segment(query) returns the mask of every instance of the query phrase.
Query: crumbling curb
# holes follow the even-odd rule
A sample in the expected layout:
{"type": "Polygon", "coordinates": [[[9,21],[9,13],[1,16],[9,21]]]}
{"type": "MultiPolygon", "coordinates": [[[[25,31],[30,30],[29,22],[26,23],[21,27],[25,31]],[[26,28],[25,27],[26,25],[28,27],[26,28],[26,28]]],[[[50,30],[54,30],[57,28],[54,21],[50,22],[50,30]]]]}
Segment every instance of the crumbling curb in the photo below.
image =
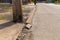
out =
{"type": "Polygon", "coordinates": [[[35,12],[35,6],[34,8],[31,12],[30,15],[27,20],[25,24],[26,25],[25,28],[30,29],[31,29],[32,25],[32,22],[33,16],[35,12]]]}
{"type": "Polygon", "coordinates": [[[18,40],[31,40],[32,31],[30,30],[32,26],[32,21],[35,10],[35,6],[34,8],[31,12],[30,15],[26,21],[24,28],[22,29],[22,33],[20,34],[19,35],[17,39],[18,40]]]}

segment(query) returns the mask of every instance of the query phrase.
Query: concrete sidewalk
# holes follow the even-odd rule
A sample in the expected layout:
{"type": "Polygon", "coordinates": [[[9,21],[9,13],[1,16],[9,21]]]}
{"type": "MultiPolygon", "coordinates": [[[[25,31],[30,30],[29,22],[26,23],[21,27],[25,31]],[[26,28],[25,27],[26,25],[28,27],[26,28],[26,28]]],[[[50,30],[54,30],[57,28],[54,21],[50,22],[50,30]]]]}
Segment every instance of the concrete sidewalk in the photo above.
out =
{"type": "Polygon", "coordinates": [[[15,23],[4,20],[0,20],[0,40],[16,40],[17,36],[18,38],[19,33],[21,33],[21,31],[24,25],[19,23],[13,24],[15,23]]]}

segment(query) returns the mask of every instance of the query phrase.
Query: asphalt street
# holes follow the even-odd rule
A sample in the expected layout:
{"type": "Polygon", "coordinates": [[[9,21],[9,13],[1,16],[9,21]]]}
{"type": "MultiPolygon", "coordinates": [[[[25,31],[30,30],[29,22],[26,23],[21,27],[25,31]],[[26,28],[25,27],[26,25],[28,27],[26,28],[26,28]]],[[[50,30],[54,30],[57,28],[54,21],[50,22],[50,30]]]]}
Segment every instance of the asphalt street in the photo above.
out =
{"type": "Polygon", "coordinates": [[[60,40],[60,6],[58,6],[54,4],[41,3],[37,3],[37,8],[36,6],[37,9],[34,16],[33,21],[32,25],[33,24],[32,30],[33,36],[33,40],[60,40]]]}

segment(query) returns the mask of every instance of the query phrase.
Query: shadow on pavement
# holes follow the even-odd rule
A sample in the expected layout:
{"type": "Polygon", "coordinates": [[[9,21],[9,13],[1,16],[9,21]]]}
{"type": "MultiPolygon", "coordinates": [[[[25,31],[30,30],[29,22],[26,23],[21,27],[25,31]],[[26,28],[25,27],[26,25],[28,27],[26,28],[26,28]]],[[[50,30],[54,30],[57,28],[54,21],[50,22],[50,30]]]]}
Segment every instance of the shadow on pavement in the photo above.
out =
{"type": "Polygon", "coordinates": [[[16,23],[14,23],[11,21],[1,24],[0,25],[0,29],[2,29],[8,27],[9,27],[15,24],[16,23]]]}

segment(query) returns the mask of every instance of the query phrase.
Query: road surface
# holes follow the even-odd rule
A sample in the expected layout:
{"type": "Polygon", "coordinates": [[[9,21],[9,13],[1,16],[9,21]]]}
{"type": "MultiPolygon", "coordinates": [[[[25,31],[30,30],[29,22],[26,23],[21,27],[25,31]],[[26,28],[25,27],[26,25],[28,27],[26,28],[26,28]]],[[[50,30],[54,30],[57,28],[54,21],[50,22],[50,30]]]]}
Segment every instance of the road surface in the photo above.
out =
{"type": "Polygon", "coordinates": [[[32,28],[33,38],[31,39],[36,40],[60,40],[60,6],[53,5],[51,4],[52,5],[45,3],[37,3],[37,7],[35,8],[37,8],[33,19],[33,26],[32,28]]]}

